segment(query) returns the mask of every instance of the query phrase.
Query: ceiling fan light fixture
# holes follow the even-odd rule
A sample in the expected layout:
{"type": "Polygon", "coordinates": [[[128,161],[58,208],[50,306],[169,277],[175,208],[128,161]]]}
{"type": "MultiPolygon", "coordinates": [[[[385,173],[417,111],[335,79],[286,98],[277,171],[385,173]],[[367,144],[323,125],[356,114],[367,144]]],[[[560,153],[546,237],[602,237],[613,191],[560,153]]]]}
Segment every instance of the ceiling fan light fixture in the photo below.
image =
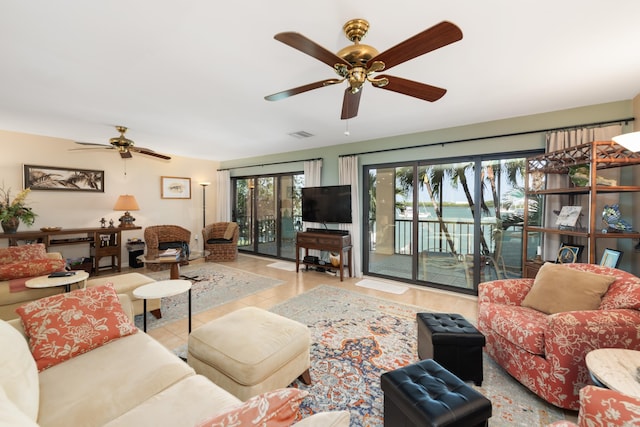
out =
{"type": "MultiPolygon", "coordinates": [[[[329,66],[348,83],[343,99],[341,120],[357,117],[362,86],[367,79],[375,87],[431,102],[437,101],[446,93],[446,89],[394,76],[385,75],[374,78],[373,74],[396,66],[410,60],[463,39],[462,31],[453,23],[445,21],[436,24],[380,53],[373,47],[359,43],[369,30],[369,23],[363,19],[352,19],[343,26],[344,34],[354,44],[334,53],[299,33],[290,31],[276,34],[275,39],[316,59],[329,66]]],[[[328,79],[285,90],[265,97],[269,101],[275,101],[337,83],[335,79],[328,79]]]]}

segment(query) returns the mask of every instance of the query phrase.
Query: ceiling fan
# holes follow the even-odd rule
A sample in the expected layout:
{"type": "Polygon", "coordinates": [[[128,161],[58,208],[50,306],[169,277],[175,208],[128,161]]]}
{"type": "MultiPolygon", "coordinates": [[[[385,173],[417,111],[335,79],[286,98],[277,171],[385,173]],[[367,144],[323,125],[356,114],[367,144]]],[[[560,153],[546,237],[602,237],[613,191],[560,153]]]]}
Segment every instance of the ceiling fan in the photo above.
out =
{"type": "Polygon", "coordinates": [[[445,89],[389,75],[374,75],[374,74],[391,68],[414,58],[463,39],[462,31],[453,23],[444,21],[419,33],[381,53],[371,46],[359,43],[369,30],[369,23],[363,19],[354,19],[347,22],[343,27],[346,37],[355,44],[345,47],[335,54],[331,52],[299,33],[293,32],[276,33],[275,39],[317,59],[333,68],[340,78],[326,79],[266,96],[266,100],[275,101],[315,89],[348,81],[348,86],[344,94],[341,119],[349,119],[357,116],[364,81],[369,81],[374,87],[388,90],[432,102],[438,100],[446,93],[445,89]]]}
{"type": "MultiPolygon", "coordinates": [[[[110,138],[109,145],[85,142],[75,142],[78,144],[88,146],[96,146],[94,148],[114,149],[117,150],[122,158],[131,158],[132,156],[131,152],[134,152],[151,156],[170,161],[171,157],[158,153],[148,148],[136,147],[133,141],[124,136],[127,130],[127,127],[121,126],[116,126],[116,130],[121,133],[118,137],[110,138]]],[[[73,150],[91,149],[89,148],[80,148],[73,150]]]]}

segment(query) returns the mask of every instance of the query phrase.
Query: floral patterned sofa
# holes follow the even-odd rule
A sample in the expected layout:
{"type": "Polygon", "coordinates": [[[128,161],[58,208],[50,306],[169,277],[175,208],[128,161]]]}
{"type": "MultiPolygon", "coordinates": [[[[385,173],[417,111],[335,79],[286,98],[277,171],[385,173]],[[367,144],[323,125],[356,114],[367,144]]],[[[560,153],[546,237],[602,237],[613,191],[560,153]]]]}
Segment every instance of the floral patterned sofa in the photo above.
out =
{"type": "Polygon", "coordinates": [[[622,426],[637,426],[640,421],[640,399],[616,391],[593,386],[587,386],[580,390],[580,407],[578,415],[578,424],[567,421],[559,421],[551,424],[547,427],[599,427],[622,426]]]}
{"type": "Polygon", "coordinates": [[[590,383],[584,355],[595,348],[619,348],[640,349],[640,279],[631,274],[618,269],[589,264],[556,264],[548,263],[542,266],[535,279],[507,279],[484,282],[479,285],[478,310],[478,327],[486,336],[486,352],[512,376],[547,402],[566,409],[579,410],[579,391],[590,383]],[[561,306],[550,309],[544,306],[546,312],[538,310],[540,304],[561,306]],[[587,309],[579,307],[588,298],[590,305],[587,309]],[[596,286],[590,286],[591,279],[600,283],[596,286]],[[567,309],[562,309],[562,303],[570,304],[567,309]],[[538,298],[537,304],[531,304],[534,297],[538,298]]]}
{"type": "Polygon", "coordinates": [[[35,277],[48,274],[57,271],[65,270],[65,261],[59,252],[47,252],[44,244],[33,244],[0,248],[0,319],[7,320],[16,317],[15,309],[27,302],[62,292],[64,288],[60,287],[54,288],[30,289],[25,286],[26,281],[35,277]]]}

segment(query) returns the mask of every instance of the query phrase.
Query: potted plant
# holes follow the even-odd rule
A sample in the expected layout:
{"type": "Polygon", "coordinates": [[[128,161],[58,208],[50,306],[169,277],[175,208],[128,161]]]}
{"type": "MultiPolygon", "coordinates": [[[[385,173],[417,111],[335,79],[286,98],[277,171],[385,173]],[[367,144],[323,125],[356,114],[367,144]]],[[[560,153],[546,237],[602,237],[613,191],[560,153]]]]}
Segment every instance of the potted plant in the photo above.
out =
{"type": "Polygon", "coordinates": [[[10,190],[5,190],[4,188],[0,188],[0,223],[4,232],[8,234],[15,233],[21,221],[27,225],[31,225],[34,223],[36,215],[30,208],[25,205],[25,200],[30,190],[29,188],[25,189],[18,193],[12,201],[10,195],[10,190]]]}

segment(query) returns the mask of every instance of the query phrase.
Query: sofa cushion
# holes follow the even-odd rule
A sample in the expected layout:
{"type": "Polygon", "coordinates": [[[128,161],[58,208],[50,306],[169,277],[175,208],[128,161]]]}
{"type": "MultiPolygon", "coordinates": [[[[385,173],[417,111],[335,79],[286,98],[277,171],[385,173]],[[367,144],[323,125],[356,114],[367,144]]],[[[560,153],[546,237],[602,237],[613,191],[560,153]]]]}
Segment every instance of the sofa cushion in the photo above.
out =
{"type": "Polygon", "coordinates": [[[65,268],[65,260],[61,259],[48,259],[35,259],[27,261],[20,261],[12,262],[0,265],[0,280],[9,280],[46,275],[58,271],[63,271],[65,268]]]}
{"type": "Polygon", "coordinates": [[[0,426],[23,427],[38,427],[35,421],[31,419],[15,405],[13,401],[10,400],[1,386],[0,387],[0,426]]]}
{"type": "Polygon", "coordinates": [[[41,243],[31,244],[17,246],[10,246],[6,248],[0,248],[0,264],[4,264],[12,262],[27,261],[38,259],[43,259],[47,258],[45,245],[41,243]]]}
{"type": "Polygon", "coordinates": [[[295,420],[301,402],[308,395],[307,391],[300,390],[296,388],[284,388],[268,392],[251,398],[242,404],[233,407],[224,412],[218,414],[199,423],[197,427],[224,427],[247,426],[278,427],[290,426],[295,420]]]}
{"type": "Polygon", "coordinates": [[[202,420],[224,411],[241,403],[240,400],[206,378],[200,375],[194,375],[185,378],[141,403],[120,416],[105,424],[104,427],[157,426],[194,426],[202,420]]]}
{"type": "Polygon", "coordinates": [[[529,307],[547,314],[552,314],[561,312],[585,310],[595,310],[599,308],[602,297],[616,278],[613,276],[596,274],[569,268],[561,264],[545,263],[537,273],[533,286],[522,302],[522,306],[529,307]]]}
{"type": "MultiPolygon", "coordinates": [[[[39,373],[41,395],[40,404],[39,424],[46,427],[93,426],[103,426],[110,421],[131,410],[174,384],[195,374],[191,368],[157,341],[143,332],[139,332],[110,342],[89,352],[80,355],[43,371],[39,373]]],[[[129,425],[149,425],[144,423],[129,425]]]]}
{"type": "Polygon", "coordinates": [[[611,284],[605,295],[603,297],[599,308],[602,310],[623,309],[627,309],[640,310],[640,278],[629,273],[617,270],[617,274],[622,277],[617,278],[615,282],[611,284]]]}
{"type": "Polygon", "coordinates": [[[35,421],[38,415],[39,403],[39,382],[36,364],[31,354],[25,337],[7,322],[0,320],[0,387],[17,408],[31,419],[35,421]]]}
{"type": "Polygon", "coordinates": [[[484,323],[490,325],[491,330],[518,347],[523,349],[530,353],[540,355],[544,355],[545,347],[545,331],[548,326],[548,315],[539,311],[525,307],[502,304],[483,304],[481,311],[483,316],[486,316],[484,323]]]}
{"type": "Polygon", "coordinates": [[[107,285],[77,290],[36,300],[19,307],[17,311],[23,322],[33,356],[40,371],[98,347],[114,339],[135,333],[137,329],[122,309],[113,285],[107,285]]]}
{"type": "Polygon", "coordinates": [[[238,227],[237,223],[233,222],[229,222],[227,226],[223,235],[223,238],[227,240],[232,240],[236,229],[238,227]]]}

